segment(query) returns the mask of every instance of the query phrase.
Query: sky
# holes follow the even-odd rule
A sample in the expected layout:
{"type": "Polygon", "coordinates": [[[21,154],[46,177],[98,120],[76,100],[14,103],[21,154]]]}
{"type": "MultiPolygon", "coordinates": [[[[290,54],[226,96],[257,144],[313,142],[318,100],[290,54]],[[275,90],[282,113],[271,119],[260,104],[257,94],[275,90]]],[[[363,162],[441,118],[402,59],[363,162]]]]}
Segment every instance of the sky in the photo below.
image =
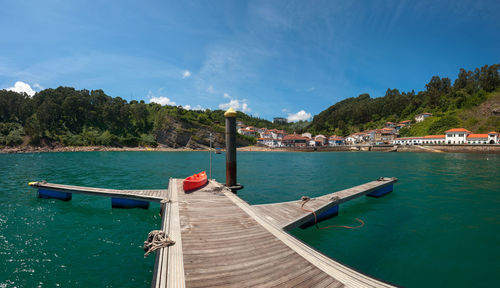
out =
{"type": "Polygon", "coordinates": [[[0,88],[26,92],[31,95],[42,89],[64,86],[90,90],[101,89],[108,95],[126,99],[182,106],[188,109],[227,109],[231,107],[248,114],[270,120],[274,117],[287,117],[290,121],[307,120],[341,100],[368,92],[373,97],[383,96],[388,88],[396,88],[402,91],[422,91],[433,75],[455,79],[460,68],[471,69],[500,62],[500,1],[407,1],[403,0],[391,1],[228,1],[81,1],[77,0],[15,1],[0,0],[0,88]]]}

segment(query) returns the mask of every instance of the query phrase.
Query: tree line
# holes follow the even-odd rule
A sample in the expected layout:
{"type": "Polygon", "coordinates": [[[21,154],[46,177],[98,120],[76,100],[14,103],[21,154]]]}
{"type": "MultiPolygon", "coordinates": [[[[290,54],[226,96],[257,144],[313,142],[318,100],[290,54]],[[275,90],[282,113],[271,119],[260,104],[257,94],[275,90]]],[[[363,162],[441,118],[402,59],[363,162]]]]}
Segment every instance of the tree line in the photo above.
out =
{"type": "MultiPolygon", "coordinates": [[[[195,127],[205,127],[214,131],[224,132],[224,110],[187,110],[179,106],[172,106],[133,100],[129,102],[119,97],[112,97],[107,95],[101,90],[79,90],[69,87],[60,87],[55,89],[45,89],[31,97],[24,93],[19,93],[0,89],[0,146],[13,146],[20,145],[27,136],[31,144],[36,145],[51,143],[58,143],[68,146],[85,146],[94,145],[117,146],[157,146],[156,133],[161,129],[166,129],[173,119],[191,123],[195,127]]],[[[266,120],[254,117],[238,112],[237,117],[248,125],[259,127],[284,128],[266,120]]]]}

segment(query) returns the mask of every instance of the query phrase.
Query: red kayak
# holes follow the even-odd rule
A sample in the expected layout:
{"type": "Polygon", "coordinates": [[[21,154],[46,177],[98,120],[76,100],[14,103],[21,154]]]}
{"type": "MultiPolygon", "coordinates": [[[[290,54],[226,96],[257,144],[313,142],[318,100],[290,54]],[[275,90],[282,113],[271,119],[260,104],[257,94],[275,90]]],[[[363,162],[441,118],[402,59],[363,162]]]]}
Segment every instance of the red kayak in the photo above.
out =
{"type": "Polygon", "coordinates": [[[190,176],[183,180],[183,188],[185,192],[194,190],[199,188],[203,186],[207,183],[207,176],[205,171],[200,172],[200,173],[190,176]]]}

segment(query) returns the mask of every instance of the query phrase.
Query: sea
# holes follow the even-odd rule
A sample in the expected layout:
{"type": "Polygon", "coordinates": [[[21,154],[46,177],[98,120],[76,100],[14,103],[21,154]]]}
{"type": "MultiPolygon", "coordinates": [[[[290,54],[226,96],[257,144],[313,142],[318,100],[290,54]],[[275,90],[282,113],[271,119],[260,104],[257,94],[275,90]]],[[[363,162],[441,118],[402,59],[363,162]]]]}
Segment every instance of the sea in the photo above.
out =
{"type": "MultiPolygon", "coordinates": [[[[328,256],[372,277],[403,287],[497,287],[500,271],[500,155],[486,154],[354,152],[297,153],[275,152],[238,152],[238,180],[245,188],[237,194],[251,204],[298,200],[302,196],[320,196],[374,180],[382,176],[399,178],[393,192],[380,198],[362,197],[341,205],[338,216],[320,223],[320,227],[335,225],[358,226],[357,217],[366,224],[357,230],[335,227],[320,230],[314,227],[290,231],[294,236],[328,256]]],[[[146,152],[76,152],[17,154],[0,154],[0,288],[9,287],[148,287],[151,283],[154,266],[154,255],[144,258],[143,243],[149,232],[160,228],[159,204],[153,203],[149,209],[112,209],[110,198],[74,194],[71,202],[37,198],[36,189],[29,187],[28,182],[45,180],[49,182],[73,185],[122,189],[146,189],[167,188],[169,178],[183,178],[203,170],[220,182],[225,182],[225,156],[200,152],[146,152]]]]}

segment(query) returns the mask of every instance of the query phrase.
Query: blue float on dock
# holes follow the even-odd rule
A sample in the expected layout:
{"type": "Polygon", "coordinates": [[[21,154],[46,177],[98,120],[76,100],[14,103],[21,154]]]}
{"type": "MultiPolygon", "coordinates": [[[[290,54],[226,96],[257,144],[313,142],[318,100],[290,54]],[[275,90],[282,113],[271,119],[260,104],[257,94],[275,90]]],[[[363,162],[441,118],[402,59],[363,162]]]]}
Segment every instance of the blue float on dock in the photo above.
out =
{"type": "Polygon", "coordinates": [[[135,200],[131,199],[119,198],[112,197],[111,200],[112,204],[112,208],[139,208],[148,209],[149,207],[149,202],[147,201],[135,200]]]}
{"type": "Polygon", "coordinates": [[[57,199],[65,201],[68,201],[72,199],[72,193],[68,192],[63,192],[51,190],[43,189],[38,188],[38,196],[39,198],[52,199],[57,199]]]}
{"type": "Polygon", "coordinates": [[[339,205],[335,205],[317,216],[316,222],[312,219],[305,223],[299,226],[301,229],[305,229],[314,225],[324,220],[334,217],[338,215],[339,207],[339,205]]]}
{"type": "Polygon", "coordinates": [[[375,197],[377,198],[389,193],[393,191],[393,184],[392,184],[385,186],[374,191],[366,195],[368,196],[375,197]]]}

